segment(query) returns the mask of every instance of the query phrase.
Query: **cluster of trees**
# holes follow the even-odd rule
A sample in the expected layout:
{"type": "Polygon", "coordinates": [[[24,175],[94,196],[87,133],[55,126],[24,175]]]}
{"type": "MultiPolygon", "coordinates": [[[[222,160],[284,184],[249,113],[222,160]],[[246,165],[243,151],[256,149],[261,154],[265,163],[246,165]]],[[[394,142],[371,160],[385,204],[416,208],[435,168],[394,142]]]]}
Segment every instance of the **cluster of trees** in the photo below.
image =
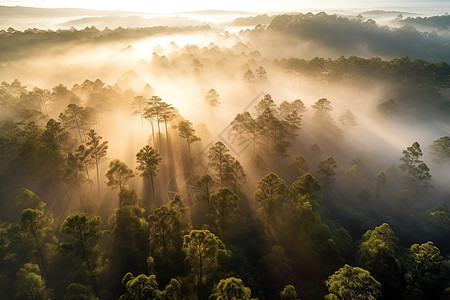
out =
{"type": "Polygon", "coordinates": [[[449,30],[450,26],[450,15],[446,14],[442,15],[427,17],[411,17],[403,18],[403,16],[398,16],[395,21],[403,25],[409,25],[418,27],[422,27],[440,30],[449,30]]]}
{"type": "MultiPolygon", "coordinates": [[[[193,229],[187,216],[188,210],[178,194],[167,204],[156,207],[142,206],[136,193],[127,183],[132,174],[126,166],[114,160],[106,176],[110,185],[119,188],[119,204],[106,223],[98,215],[77,212],[69,215],[59,224],[55,224],[52,214],[41,199],[30,190],[22,189],[16,198],[16,206],[22,210],[17,222],[2,223],[0,227],[2,234],[1,252],[2,299],[51,299],[64,297],[68,299],[92,299],[98,298],[119,299],[179,299],[183,297],[191,299],[249,299],[253,296],[262,299],[314,299],[324,295],[329,298],[397,299],[405,295],[422,298],[436,298],[447,295],[447,284],[450,270],[440,250],[430,241],[420,244],[413,244],[406,249],[400,247],[398,238],[387,222],[366,231],[355,248],[352,238],[345,229],[328,218],[319,193],[323,185],[311,173],[305,173],[290,184],[271,171],[258,181],[253,197],[259,208],[253,217],[247,215],[240,209],[243,199],[228,188],[211,179],[214,184],[208,199],[208,221],[199,229],[193,229]]],[[[158,169],[156,163],[147,166],[148,171],[158,169]]],[[[319,170],[325,170],[328,159],[319,165],[319,170]]]]}
{"type": "Polygon", "coordinates": [[[19,58],[24,55],[28,55],[32,49],[41,49],[41,47],[47,47],[57,45],[63,43],[75,41],[80,42],[105,42],[113,40],[134,39],[138,39],[160,34],[165,34],[187,32],[207,31],[211,28],[207,25],[201,26],[171,27],[164,26],[128,28],[124,28],[120,27],[113,29],[106,28],[102,30],[98,29],[94,26],[89,27],[79,30],[73,28],[69,29],[47,30],[32,28],[22,31],[16,30],[11,27],[6,30],[0,30],[0,61],[6,61],[19,58]]]}
{"type": "MultiPolygon", "coordinates": [[[[449,245],[445,238],[449,228],[450,212],[444,204],[430,209],[430,204],[420,204],[431,187],[431,176],[420,145],[416,142],[402,152],[395,167],[373,174],[357,156],[344,166],[339,156],[323,157],[319,146],[315,143],[304,156],[298,154],[295,143],[306,107],[300,99],[277,104],[268,93],[255,105],[255,111],[238,114],[230,124],[238,139],[247,143],[254,161],[261,163],[261,155],[266,154],[267,171],[254,182],[250,179],[255,173],[244,160],[239,161],[223,142],[215,142],[206,152],[209,173],[192,165],[199,153],[190,145],[200,140],[191,122],[182,118],[174,107],[147,89],[139,94],[109,86],[98,80],[86,81],[69,89],[59,85],[51,91],[36,89],[30,91],[18,81],[0,84],[0,100],[3,116],[0,128],[1,156],[2,219],[8,219],[0,224],[0,256],[1,299],[23,298],[112,299],[233,299],[297,299],[338,298],[397,299],[405,295],[410,297],[435,298],[446,295],[450,276],[447,259],[449,245]],[[120,102],[117,107],[134,113],[150,123],[148,144],[135,153],[135,167],[130,167],[118,158],[111,159],[104,175],[99,167],[105,161],[111,145],[96,132],[98,119],[109,114],[108,105],[120,102]],[[184,168],[192,173],[192,194],[183,197],[176,195],[168,201],[166,193],[157,182],[163,172],[172,175],[180,157],[184,168]],[[109,203],[117,203],[112,211],[97,211],[103,182],[118,194],[105,194],[109,203]],[[144,188],[141,193],[133,184],[136,173],[143,177],[144,188]],[[295,161],[280,159],[288,156],[288,150],[296,152],[295,161]],[[407,228],[413,221],[424,228],[414,227],[414,236],[407,228]],[[172,148],[180,149],[181,155],[174,159],[172,148]]],[[[333,107],[328,99],[322,97],[311,106],[313,113],[311,121],[318,130],[341,134],[331,115],[333,107]]],[[[449,137],[445,136],[434,141],[430,148],[433,158],[443,166],[450,161],[449,137]]],[[[343,128],[357,125],[357,118],[350,110],[338,117],[343,128]]],[[[218,106],[219,93],[211,88],[204,97],[209,106],[218,106]]]]}
{"type": "Polygon", "coordinates": [[[263,15],[259,15],[247,17],[241,17],[234,19],[231,23],[230,21],[230,25],[235,26],[255,26],[259,24],[263,25],[267,25],[271,22],[274,17],[275,16],[269,16],[266,14],[261,14],[263,15]]]}
{"type": "Polygon", "coordinates": [[[435,92],[442,88],[448,88],[450,85],[450,67],[447,63],[443,62],[430,63],[421,59],[409,59],[408,57],[394,58],[388,61],[382,59],[378,57],[366,58],[352,56],[333,59],[316,58],[309,60],[293,58],[282,59],[276,63],[285,68],[305,75],[309,77],[319,78],[323,78],[331,80],[354,80],[360,78],[375,78],[381,80],[394,81],[401,85],[413,86],[412,85],[431,90],[435,92]]]}
{"type": "MultiPolygon", "coordinates": [[[[449,61],[449,46],[445,41],[435,34],[423,33],[410,26],[406,26],[398,28],[390,28],[387,26],[378,25],[373,19],[364,20],[360,15],[354,18],[350,18],[336,15],[329,15],[323,12],[315,14],[310,13],[304,14],[291,14],[277,15],[271,22],[266,30],[277,33],[285,33],[297,37],[303,41],[310,41],[335,52],[338,51],[342,54],[353,55],[357,53],[365,53],[365,55],[377,55],[385,57],[399,57],[406,56],[434,61],[449,61]],[[404,49],[403,45],[408,41],[415,41],[413,46],[404,49]]],[[[254,32],[261,34],[259,28],[254,32]]]]}

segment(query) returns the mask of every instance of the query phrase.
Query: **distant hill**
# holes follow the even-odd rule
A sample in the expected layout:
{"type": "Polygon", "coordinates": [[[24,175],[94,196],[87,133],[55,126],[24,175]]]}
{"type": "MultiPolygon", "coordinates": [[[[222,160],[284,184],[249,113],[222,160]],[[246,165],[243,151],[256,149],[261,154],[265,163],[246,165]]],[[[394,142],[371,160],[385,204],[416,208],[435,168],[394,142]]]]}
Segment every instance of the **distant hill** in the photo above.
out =
{"type": "Polygon", "coordinates": [[[224,14],[243,15],[252,15],[256,14],[254,12],[238,11],[217,10],[216,10],[198,10],[200,11],[183,12],[179,12],[177,13],[187,14],[206,15],[219,15],[224,14]]]}
{"type": "MultiPolygon", "coordinates": [[[[15,7],[7,6],[0,6],[0,18],[32,17],[40,18],[45,17],[68,17],[91,16],[109,16],[129,14],[133,12],[124,11],[104,10],[97,10],[77,8],[37,8],[31,7],[13,6],[15,7]]],[[[134,13],[138,13],[140,12],[135,12],[134,13]]]]}

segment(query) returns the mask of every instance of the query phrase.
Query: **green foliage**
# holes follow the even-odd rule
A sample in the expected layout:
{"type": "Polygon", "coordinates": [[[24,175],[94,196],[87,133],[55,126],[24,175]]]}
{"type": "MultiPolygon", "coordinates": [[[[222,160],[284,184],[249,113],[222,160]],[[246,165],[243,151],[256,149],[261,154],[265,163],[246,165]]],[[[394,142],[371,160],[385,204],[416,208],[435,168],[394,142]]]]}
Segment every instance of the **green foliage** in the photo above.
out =
{"type": "Polygon", "coordinates": [[[255,200],[260,206],[263,212],[266,216],[267,224],[268,225],[281,206],[284,201],[286,201],[286,197],[288,192],[288,188],[284,181],[280,178],[279,178],[277,174],[271,172],[266,175],[259,181],[257,185],[257,189],[253,196],[255,200]]]}
{"type": "Polygon", "coordinates": [[[429,173],[430,169],[428,167],[420,158],[423,154],[418,142],[414,142],[412,145],[405,150],[403,150],[403,157],[399,158],[403,162],[400,166],[400,168],[407,173],[405,178],[411,183],[415,184],[415,188],[416,192],[421,186],[426,189],[430,186],[429,181],[431,180],[431,176],[429,173]]]}
{"type": "Polygon", "coordinates": [[[67,286],[65,295],[64,300],[93,300],[98,299],[93,294],[91,290],[86,286],[82,284],[76,283],[72,283],[67,286]]]}
{"type": "Polygon", "coordinates": [[[62,244],[61,246],[63,250],[74,255],[74,257],[80,260],[81,264],[88,273],[92,285],[97,296],[99,295],[99,290],[97,277],[98,269],[100,265],[100,255],[98,247],[101,234],[100,228],[99,227],[102,222],[100,216],[91,216],[85,213],[75,213],[68,216],[63,222],[60,227],[60,231],[68,235],[69,237],[69,241],[62,244]]]}
{"type": "Polygon", "coordinates": [[[204,278],[210,276],[219,267],[221,262],[222,262],[232,254],[227,250],[220,239],[208,230],[192,230],[189,234],[185,235],[183,241],[183,250],[185,254],[186,260],[189,264],[191,268],[191,272],[194,276],[197,284],[201,284],[204,278]]]}
{"type": "Polygon", "coordinates": [[[286,285],[280,293],[280,300],[300,300],[300,298],[299,298],[295,288],[293,285],[286,285]]]}
{"type": "Polygon", "coordinates": [[[17,294],[16,294],[19,299],[53,299],[48,293],[46,289],[46,284],[44,280],[40,274],[40,270],[38,265],[29,263],[26,263],[18,272],[15,286],[16,288],[17,294]]]}
{"type": "Polygon", "coordinates": [[[312,196],[314,192],[319,191],[321,190],[321,186],[317,179],[309,173],[306,173],[298,178],[295,182],[293,182],[291,186],[292,188],[297,194],[302,195],[308,194],[312,196]]]}
{"type": "Polygon", "coordinates": [[[415,288],[422,281],[426,278],[428,280],[432,277],[438,275],[442,262],[442,257],[440,254],[440,250],[430,241],[422,244],[415,244],[411,245],[409,252],[409,267],[406,276],[410,289],[415,288]]]}
{"type": "Polygon", "coordinates": [[[435,157],[435,161],[439,163],[441,162],[445,162],[450,160],[450,137],[448,136],[444,136],[432,142],[434,143],[430,146],[432,153],[435,157]]]}
{"type": "Polygon", "coordinates": [[[208,209],[207,215],[211,222],[218,231],[218,232],[223,239],[225,237],[225,233],[228,229],[229,224],[232,219],[236,214],[238,210],[238,203],[239,199],[237,195],[232,191],[228,188],[221,188],[217,193],[211,194],[208,209]]]}
{"type": "Polygon", "coordinates": [[[228,277],[230,278],[221,279],[217,285],[215,285],[209,298],[211,300],[229,300],[238,299],[247,300],[251,299],[251,289],[244,285],[241,279],[233,277],[228,277]]]}
{"type": "Polygon", "coordinates": [[[121,296],[120,299],[129,299],[140,300],[155,299],[159,299],[160,292],[158,289],[158,284],[156,280],[156,275],[152,275],[148,276],[144,274],[141,274],[136,277],[131,273],[127,273],[123,278],[122,283],[124,283],[127,293],[127,294],[121,296]]]}
{"type": "Polygon", "coordinates": [[[56,239],[53,233],[53,218],[50,213],[28,208],[22,212],[19,223],[21,227],[24,236],[24,240],[28,242],[32,245],[33,253],[43,270],[46,278],[49,278],[48,269],[49,262],[55,251],[56,247],[56,239]]]}
{"type": "Polygon", "coordinates": [[[398,107],[395,101],[391,99],[390,100],[383,102],[377,105],[376,108],[377,113],[378,113],[383,116],[387,117],[391,117],[395,112],[397,112],[398,107]]]}
{"type": "Polygon", "coordinates": [[[112,186],[113,189],[117,188],[121,191],[125,186],[128,180],[134,177],[133,171],[123,162],[118,159],[115,159],[110,162],[108,172],[107,170],[106,176],[108,180],[107,183],[108,186],[112,186]]]}
{"type": "Polygon", "coordinates": [[[346,264],[327,279],[326,284],[329,293],[325,298],[330,300],[335,299],[358,299],[362,300],[365,299],[372,300],[379,299],[381,295],[381,284],[371,276],[369,271],[358,267],[353,267],[346,264]]]}
{"type": "Polygon", "coordinates": [[[141,149],[136,155],[138,165],[137,170],[141,172],[141,176],[145,177],[152,176],[156,176],[157,174],[157,168],[160,163],[162,159],[157,151],[148,145],[147,145],[141,149]]]}
{"type": "Polygon", "coordinates": [[[43,211],[46,204],[45,203],[41,201],[40,197],[31,191],[25,188],[22,188],[20,192],[16,197],[16,204],[19,210],[22,211],[28,208],[39,210],[43,211]]]}
{"type": "Polygon", "coordinates": [[[177,127],[178,131],[178,135],[182,138],[186,139],[186,140],[188,147],[188,151],[190,155],[190,145],[195,142],[202,140],[197,136],[195,135],[195,131],[193,127],[191,122],[187,120],[182,120],[178,123],[177,127]]]}
{"type": "Polygon", "coordinates": [[[229,149],[220,141],[219,141],[209,148],[208,153],[209,165],[216,171],[220,186],[224,185],[227,175],[227,171],[232,158],[232,157],[229,153],[229,149]]]}

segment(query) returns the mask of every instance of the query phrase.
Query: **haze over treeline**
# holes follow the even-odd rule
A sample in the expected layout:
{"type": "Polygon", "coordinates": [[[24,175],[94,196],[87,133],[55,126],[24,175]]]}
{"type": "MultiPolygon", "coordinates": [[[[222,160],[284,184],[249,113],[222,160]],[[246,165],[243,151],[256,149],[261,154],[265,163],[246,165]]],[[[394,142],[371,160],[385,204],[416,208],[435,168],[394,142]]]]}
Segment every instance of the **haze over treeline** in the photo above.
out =
{"type": "Polygon", "coordinates": [[[450,122],[450,45],[447,14],[429,15],[432,9],[420,11],[372,9],[278,13],[272,12],[206,11],[163,15],[131,12],[1,7],[0,36],[0,299],[445,299],[450,296],[450,122]],[[19,24],[34,24],[29,29],[19,24]]]}

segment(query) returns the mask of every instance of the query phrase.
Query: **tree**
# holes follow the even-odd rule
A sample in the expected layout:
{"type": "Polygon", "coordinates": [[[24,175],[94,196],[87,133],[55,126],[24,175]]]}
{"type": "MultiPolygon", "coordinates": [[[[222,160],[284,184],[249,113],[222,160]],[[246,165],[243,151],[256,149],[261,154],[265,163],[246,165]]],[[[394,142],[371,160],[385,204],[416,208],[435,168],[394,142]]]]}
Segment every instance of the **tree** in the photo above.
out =
{"type": "Polygon", "coordinates": [[[160,127],[159,123],[160,119],[161,109],[160,107],[162,100],[160,97],[156,96],[152,96],[147,102],[148,106],[145,110],[143,114],[144,118],[148,119],[151,125],[152,129],[153,144],[155,142],[154,131],[154,126],[153,121],[156,120],[158,128],[158,133],[160,137],[160,127]]]}
{"type": "Polygon", "coordinates": [[[49,299],[50,298],[46,289],[46,285],[44,280],[40,274],[39,266],[35,264],[27,263],[18,271],[17,275],[16,284],[17,296],[21,299],[49,299]]]}
{"type": "Polygon", "coordinates": [[[91,290],[86,286],[82,284],[76,283],[72,283],[67,286],[65,295],[64,300],[93,300],[94,296],[91,290]]]}
{"type": "Polygon", "coordinates": [[[255,80],[255,76],[251,70],[250,69],[246,71],[243,76],[242,80],[249,85],[253,84],[255,80]]]}
{"type": "Polygon", "coordinates": [[[309,173],[306,173],[298,178],[295,182],[292,183],[292,189],[299,195],[303,195],[307,194],[312,196],[314,192],[319,191],[321,190],[321,186],[317,179],[309,173]]]}
{"type": "Polygon", "coordinates": [[[139,115],[141,120],[141,124],[142,126],[144,115],[144,109],[146,105],[146,101],[145,97],[139,95],[135,97],[134,96],[132,103],[131,101],[131,106],[133,110],[133,115],[139,115]]]}
{"type": "Polygon", "coordinates": [[[373,275],[382,285],[384,294],[388,295],[401,295],[402,288],[400,284],[401,277],[400,266],[398,261],[395,255],[398,239],[391,228],[386,222],[372,230],[368,230],[362,237],[357,257],[357,260],[360,266],[370,271],[373,275]]]}
{"type": "Polygon", "coordinates": [[[241,114],[237,114],[233,121],[231,123],[231,130],[237,133],[239,141],[243,143],[251,140],[253,153],[255,151],[255,147],[259,137],[260,137],[260,130],[257,122],[253,118],[249,112],[245,112],[241,114]]]}
{"type": "Polygon", "coordinates": [[[206,175],[201,176],[196,183],[196,187],[197,186],[205,193],[201,195],[207,202],[209,206],[210,195],[212,191],[212,189],[215,184],[215,183],[213,179],[209,174],[204,174],[206,175]]]}
{"type": "Polygon", "coordinates": [[[127,294],[121,296],[120,299],[129,299],[140,300],[155,299],[159,299],[160,293],[158,289],[158,283],[156,279],[156,275],[152,275],[148,276],[144,274],[141,274],[136,277],[130,272],[123,277],[122,282],[125,286],[127,294]]]}
{"type": "Polygon", "coordinates": [[[426,276],[425,274],[434,274],[438,273],[442,262],[442,258],[440,254],[440,250],[430,241],[426,243],[420,244],[415,244],[411,245],[409,253],[410,264],[408,272],[406,276],[411,289],[414,289],[416,283],[421,279],[426,276]]]}
{"type": "Polygon", "coordinates": [[[300,300],[296,291],[295,287],[292,285],[286,285],[280,293],[280,300],[300,300]]]}
{"type": "Polygon", "coordinates": [[[88,108],[84,108],[75,104],[69,104],[66,108],[64,112],[59,115],[59,119],[60,119],[64,127],[75,130],[78,134],[79,142],[85,142],[85,133],[89,127],[93,126],[93,113],[92,109],[88,108]]]}
{"type": "Polygon", "coordinates": [[[110,162],[108,172],[107,170],[106,176],[108,180],[107,185],[108,186],[112,186],[112,189],[119,188],[120,192],[125,186],[128,180],[134,177],[133,171],[123,162],[118,159],[115,159],[110,162]]]}
{"type": "Polygon", "coordinates": [[[334,108],[331,106],[331,102],[326,98],[322,98],[318,100],[311,106],[314,110],[315,108],[315,113],[314,115],[317,119],[322,120],[328,119],[330,117],[329,114],[334,108]]]}
{"type": "Polygon", "coordinates": [[[99,296],[99,288],[96,273],[96,269],[98,266],[98,261],[100,257],[98,248],[101,232],[99,227],[102,222],[100,216],[91,216],[85,213],[75,213],[68,216],[63,222],[60,227],[60,231],[66,234],[70,237],[68,242],[62,243],[62,248],[66,251],[71,253],[80,260],[87,271],[96,295],[99,296]]]}
{"type": "Polygon", "coordinates": [[[434,141],[432,145],[430,146],[432,153],[435,157],[435,161],[438,163],[445,162],[450,160],[450,136],[444,136],[434,141]]]}
{"type": "Polygon", "coordinates": [[[225,182],[227,169],[230,163],[232,157],[229,153],[229,149],[220,141],[219,141],[209,148],[208,154],[209,164],[212,168],[216,170],[219,181],[220,186],[223,186],[224,182],[225,182]]]}
{"type": "Polygon", "coordinates": [[[399,166],[402,170],[407,172],[406,178],[409,179],[414,172],[422,161],[421,162],[420,157],[424,155],[423,154],[422,151],[418,142],[414,142],[412,145],[405,150],[403,150],[403,157],[399,159],[404,162],[399,166]]]}
{"type": "Polygon", "coordinates": [[[230,254],[221,240],[208,230],[192,230],[189,234],[185,235],[183,241],[183,252],[185,253],[186,261],[190,264],[192,275],[193,273],[198,289],[201,285],[204,278],[210,275],[220,266],[220,262],[230,256],[230,254]]]}
{"type": "MultiPolygon", "coordinates": [[[[154,258],[162,257],[167,262],[170,252],[175,253],[177,246],[181,246],[181,241],[182,237],[181,233],[184,228],[183,223],[184,213],[186,209],[180,200],[180,205],[181,211],[178,211],[173,199],[170,204],[161,206],[153,211],[149,216],[150,234],[149,238],[152,251],[154,258]]],[[[178,195],[175,195],[175,202],[178,195]]]]}
{"type": "Polygon", "coordinates": [[[52,215],[49,213],[44,213],[44,211],[27,208],[22,212],[19,223],[23,231],[24,239],[32,243],[32,247],[44,272],[45,277],[49,280],[49,262],[56,248],[57,243],[52,231],[53,219],[52,215]]]}
{"type": "Polygon", "coordinates": [[[166,102],[160,102],[159,108],[160,110],[158,122],[160,121],[164,122],[166,135],[166,139],[168,140],[168,134],[167,123],[168,123],[177,115],[177,111],[176,110],[171,104],[167,104],[166,102]]]}
{"type": "Polygon", "coordinates": [[[152,189],[153,199],[156,199],[155,195],[154,184],[154,178],[157,174],[158,166],[162,159],[157,151],[148,145],[144,146],[136,155],[138,165],[137,168],[138,171],[141,171],[141,176],[145,178],[150,177],[152,189]]]}
{"type": "Polygon", "coordinates": [[[371,276],[369,271],[358,267],[353,267],[346,264],[327,279],[326,284],[329,293],[325,298],[330,300],[339,299],[360,299],[377,300],[381,295],[381,284],[371,276]]]}
{"type": "Polygon", "coordinates": [[[236,299],[249,300],[251,299],[251,289],[244,285],[241,279],[233,277],[229,277],[221,280],[215,285],[209,298],[211,300],[232,300],[236,299]]]}
{"type": "Polygon", "coordinates": [[[182,138],[186,139],[187,144],[188,148],[189,158],[191,153],[190,149],[190,145],[195,142],[202,140],[197,136],[195,135],[195,131],[193,127],[191,122],[187,120],[183,120],[178,123],[177,127],[178,131],[178,135],[182,138]]]}
{"type": "Polygon", "coordinates": [[[246,174],[242,166],[238,160],[233,158],[232,157],[231,161],[228,166],[227,173],[229,175],[234,192],[237,192],[238,189],[241,184],[246,182],[246,174]]]}
{"type": "Polygon", "coordinates": [[[395,101],[391,99],[388,101],[386,101],[381,103],[376,106],[376,111],[381,115],[387,117],[389,117],[397,111],[398,107],[395,101]]]}
{"type": "Polygon", "coordinates": [[[100,188],[99,169],[99,165],[105,157],[107,152],[108,146],[108,141],[105,141],[101,142],[102,138],[101,136],[98,136],[94,130],[90,130],[88,134],[88,139],[86,143],[89,155],[92,158],[95,163],[97,175],[98,191],[99,197],[100,199],[100,188]]]}
{"type": "Polygon", "coordinates": [[[263,114],[266,110],[270,111],[273,115],[276,115],[278,112],[278,110],[274,101],[271,95],[272,94],[265,94],[263,98],[257,103],[256,108],[258,115],[259,115],[263,114]]]}
{"type": "Polygon", "coordinates": [[[209,105],[214,108],[215,107],[221,103],[218,101],[219,95],[215,89],[210,89],[207,93],[205,97],[205,99],[208,104],[209,105]]]}
{"type": "Polygon", "coordinates": [[[270,221],[273,217],[273,215],[281,206],[284,201],[287,194],[288,189],[285,183],[277,174],[271,172],[266,175],[258,182],[257,189],[253,196],[260,206],[267,218],[267,226],[269,226],[270,221]]]}
{"type": "Polygon", "coordinates": [[[40,197],[38,196],[33,192],[25,188],[22,188],[18,195],[16,197],[16,205],[20,211],[22,211],[28,208],[32,208],[31,209],[43,211],[46,204],[45,203],[41,201],[40,197]]]}
{"type": "Polygon", "coordinates": [[[122,198],[121,205],[114,212],[110,218],[110,231],[112,239],[112,245],[109,265],[110,269],[109,272],[115,276],[121,276],[128,271],[143,272],[148,252],[148,246],[149,226],[144,213],[144,209],[140,208],[134,203],[124,203],[122,198]]]}
{"type": "Polygon", "coordinates": [[[344,126],[344,127],[348,127],[355,126],[358,124],[356,120],[357,119],[355,115],[348,109],[339,117],[340,124],[344,126]]]}
{"type": "Polygon", "coordinates": [[[333,157],[329,157],[319,163],[318,169],[317,173],[320,174],[321,179],[323,182],[322,187],[323,185],[323,195],[325,198],[327,188],[328,188],[330,184],[334,182],[334,177],[337,173],[335,171],[337,167],[336,162],[333,157]]]}
{"type": "Polygon", "coordinates": [[[413,170],[412,177],[415,179],[416,183],[415,191],[416,193],[421,186],[425,188],[426,189],[430,186],[429,181],[431,180],[431,176],[429,172],[430,170],[426,164],[422,162],[418,165],[416,169],[413,170]]]}
{"type": "Polygon", "coordinates": [[[307,163],[303,156],[299,155],[298,155],[295,160],[294,165],[299,174],[302,175],[310,170],[307,163]]]}
{"type": "Polygon", "coordinates": [[[265,69],[261,66],[260,66],[255,70],[256,76],[261,83],[262,81],[267,80],[267,74],[265,69]]]}
{"type": "Polygon", "coordinates": [[[387,181],[386,176],[384,171],[380,171],[375,177],[376,188],[375,199],[378,199],[381,189],[387,185],[387,181]]]}
{"type": "Polygon", "coordinates": [[[208,208],[208,212],[207,214],[211,221],[217,229],[222,239],[224,238],[225,232],[228,228],[229,223],[231,219],[235,216],[238,210],[238,203],[239,199],[237,195],[232,191],[228,188],[222,188],[216,193],[211,195],[208,208]]]}

